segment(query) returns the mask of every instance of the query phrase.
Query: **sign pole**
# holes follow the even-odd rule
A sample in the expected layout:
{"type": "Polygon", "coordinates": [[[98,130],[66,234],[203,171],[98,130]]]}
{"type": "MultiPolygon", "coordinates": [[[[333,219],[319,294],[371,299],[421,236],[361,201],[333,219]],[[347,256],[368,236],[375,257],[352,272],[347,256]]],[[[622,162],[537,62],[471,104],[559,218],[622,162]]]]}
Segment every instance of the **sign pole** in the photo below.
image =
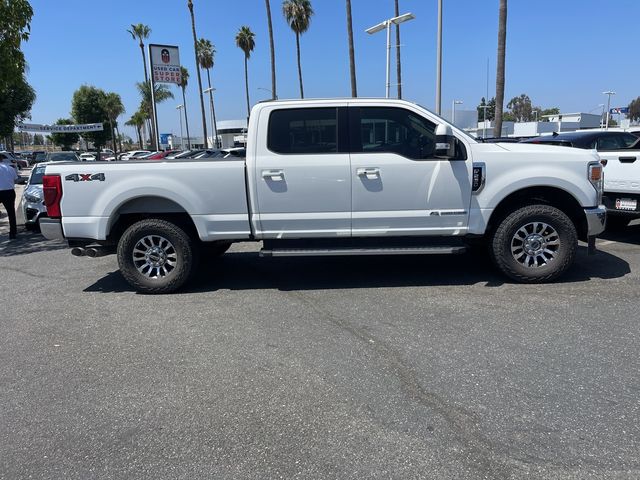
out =
{"type": "Polygon", "coordinates": [[[151,48],[149,44],[148,51],[150,70],[150,82],[151,92],[152,114],[153,131],[152,133],[154,137],[154,147],[156,151],[160,151],[159,142],[159,135],[157,115],[157,110],[155,96],[155,86],[153,64],[153,60],[151,48]]]}

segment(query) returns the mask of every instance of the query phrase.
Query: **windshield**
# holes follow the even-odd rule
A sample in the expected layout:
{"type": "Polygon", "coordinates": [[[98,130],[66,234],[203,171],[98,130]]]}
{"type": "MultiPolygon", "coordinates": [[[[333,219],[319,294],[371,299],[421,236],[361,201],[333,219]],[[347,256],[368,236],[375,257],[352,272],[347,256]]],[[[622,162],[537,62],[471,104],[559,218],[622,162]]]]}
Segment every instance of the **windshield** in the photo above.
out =
{"type": "Polygon", "coordinates": [[[33,185],[42,184],[42,178],[45,172],[46,166],[47,165],[39,165],[34,168],[30,179],[29,184],[33,185]]]}
{"type": "Polygon", "coordinates": [[[53,153],[50,153],[48,157],[49,162],[50,161],[77,161],[77,157],[75,153],[69,152],[57,152],[53,153]]]}

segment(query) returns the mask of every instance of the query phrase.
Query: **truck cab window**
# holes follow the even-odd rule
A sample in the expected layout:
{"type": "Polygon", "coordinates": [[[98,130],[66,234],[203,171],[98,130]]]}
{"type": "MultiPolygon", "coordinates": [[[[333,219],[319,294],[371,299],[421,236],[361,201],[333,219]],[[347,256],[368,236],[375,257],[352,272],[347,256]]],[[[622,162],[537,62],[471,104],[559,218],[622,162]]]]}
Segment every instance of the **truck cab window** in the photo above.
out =
{"type": "Polygon", "coordinates": [[[388,107],[362,107],[360,111],[360,144],[356,146],[356,150],[365,153],[395,153],[411,159],[418,160],[433,158],[435,150],[435,131],[436,125],[414,113],[400,108],[388,107]]]}
{"type": "Polygon", "coordinates": [[[273,111],[270,115],[268,129],[268,149],[275,153],[286,154],[321,154],[337,152],[337,108],[301,108],[299,109],[285,109],[273,111]]]}

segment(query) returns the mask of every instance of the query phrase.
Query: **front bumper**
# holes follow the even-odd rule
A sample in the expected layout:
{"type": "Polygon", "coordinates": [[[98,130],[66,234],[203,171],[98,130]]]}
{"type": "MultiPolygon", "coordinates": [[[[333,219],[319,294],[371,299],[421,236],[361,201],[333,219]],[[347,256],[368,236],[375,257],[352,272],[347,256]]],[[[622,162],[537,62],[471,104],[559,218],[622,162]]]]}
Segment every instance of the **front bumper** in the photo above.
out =
{"type": "Polygon", "coordinates": [[[597,236],[605,230],[606,222],[607,209],[604,205],[600,205],[600,206],[592,208],[586,208],[584,209],[587,222],[587,237],[593,237],[597,236]]]}
{"type": "Polygon", "coordinates": [[[46,239],[51,240],[63,241],[65,239],[64,236],[60,219],[41,218],[40,223],[40,227],[41,233],[46,239]]]}

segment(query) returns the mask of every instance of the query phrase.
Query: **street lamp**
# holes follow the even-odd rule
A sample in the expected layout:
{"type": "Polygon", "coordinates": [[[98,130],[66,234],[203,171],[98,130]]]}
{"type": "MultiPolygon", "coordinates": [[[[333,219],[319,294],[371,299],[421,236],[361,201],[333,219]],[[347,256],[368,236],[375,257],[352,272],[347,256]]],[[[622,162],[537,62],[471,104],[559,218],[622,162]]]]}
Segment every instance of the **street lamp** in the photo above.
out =
{"type": "Polygon", "coordinates": [[[616,92],[610,91],[606,91],[601,93],[608,96],[607,110],[606,115],[606,125],[607,126],[604,128],[608,130],[609,126],[610,112],[610,102],[611,96],[616,94],[616,92]]]}
{"type": "Polygon", "coordinates": [[[438,20],[437,47],[436,84],[436,114],[441,116],[441,90],[442,68],[442,18],[443,2],[442,0],[438,0],[438,20]]]}
{"type": "Polygon", "coordinates": [[[180,129],[180,148],[182,151],[183,147],[183,136],[182,117],[182,109],[184,109],[184,105],[183,104],[176,106],[176,110],[177,109],[179,113],[180,129]]]}
{"type": "Polygon", "coordinates": [[[216,126],[214,110],[213,97],[213,92],[217,89],[210,87],[203,91],[203,94],[209,93],[210,99],[210,107],[211,121],[214,132],[214,147],[217,148],[219,147],[218,140],[217,126],[216,126]]]}
{"type": "Polygon", "coordinates": [[[391,48],[390,41],[390,29],[391,25],[398,25],[401,23],[414,19],[416,17],[411,13],[407,13],[402,15],[388,19],[364,31],[369,34],[374,34],[385,29],[386,29],[386,98],[389,98],[390,94],[390,52],[391,48]]]}
{"type": "Polygon", "coordinates": [[[463,101],[459,100],[453,100],[452,105],[452,124],[455,125],[455,111],[456,105],[460,105],[463,104],[463,101]]]}

